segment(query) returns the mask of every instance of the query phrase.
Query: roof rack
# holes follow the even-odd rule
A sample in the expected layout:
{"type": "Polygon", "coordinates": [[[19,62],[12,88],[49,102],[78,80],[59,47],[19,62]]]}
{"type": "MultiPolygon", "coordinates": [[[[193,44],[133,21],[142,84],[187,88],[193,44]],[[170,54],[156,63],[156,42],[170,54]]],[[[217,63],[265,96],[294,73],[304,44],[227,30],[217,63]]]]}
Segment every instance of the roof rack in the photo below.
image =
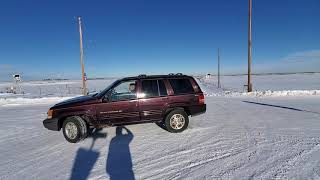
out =
{"type": "Polygon", "coordinates": [[[146,77],[148,75],[144,74],[140,74],[140,75],[137,76],[139,77],[146,77]]]}
{"type": "Polygon", "coordinates": [[[182,76],[183,74],[182,73],[178,73],[174,74],[175,73],[170,73],[167,75],[172,76],[182,76]]]}

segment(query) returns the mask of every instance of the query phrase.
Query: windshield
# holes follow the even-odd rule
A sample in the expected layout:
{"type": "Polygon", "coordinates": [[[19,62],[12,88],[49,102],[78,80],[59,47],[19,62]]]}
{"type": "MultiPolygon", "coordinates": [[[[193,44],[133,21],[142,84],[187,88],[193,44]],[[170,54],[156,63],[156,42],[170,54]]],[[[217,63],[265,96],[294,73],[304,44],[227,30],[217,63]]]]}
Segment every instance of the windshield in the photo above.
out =
{"type": "Polygon", "coordinates": [[[103,90],[97,94],[96,93],[95,97],[102,98],[109,90],[109,89],[119,82],[119,80],[117,80],[115,81],[108,86],[103,90]]]}

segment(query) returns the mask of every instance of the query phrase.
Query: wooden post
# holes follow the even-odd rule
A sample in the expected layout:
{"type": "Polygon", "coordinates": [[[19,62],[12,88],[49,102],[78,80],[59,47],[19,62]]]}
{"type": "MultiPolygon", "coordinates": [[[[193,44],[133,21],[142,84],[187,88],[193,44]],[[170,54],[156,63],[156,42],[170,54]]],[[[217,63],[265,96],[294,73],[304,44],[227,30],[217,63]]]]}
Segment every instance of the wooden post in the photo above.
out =
{"type": "Polygon", "coordinates": [[[252,0],[249,0],[249,9],[248,26],[248,85],[247,83],[248,92],[252,92],[251,73],[251,65],[252,49],[252,0]]]}
{"type": "Polygon", "coordinates": [[[80,60],[82,72],[82,91],[83,95],[87,95],[86,81],[85,76],[84,62],[83,55],[83,46],[82,37],[83,39],[82,34],[82,28],[81,17],[78,17],[79,26],[80,42],[80,60]]]}
{"type": "Polygon", "coordinates": [[[218,88],[220,88],[221,87],[220,82],[220,50],[218,47],[218,88]]]}

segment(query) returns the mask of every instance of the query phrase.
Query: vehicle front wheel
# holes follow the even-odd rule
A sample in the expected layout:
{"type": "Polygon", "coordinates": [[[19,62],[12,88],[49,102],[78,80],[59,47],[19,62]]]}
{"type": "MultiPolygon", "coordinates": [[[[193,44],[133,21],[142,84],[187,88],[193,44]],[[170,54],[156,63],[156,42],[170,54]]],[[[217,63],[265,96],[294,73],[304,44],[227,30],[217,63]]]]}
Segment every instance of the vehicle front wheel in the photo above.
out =
{"type": "Polygon", "coordinates": [[[87,126],[84,120],[80,117],[76,116],[71,116],[73,117],[68,117],[63,123],[62,130],[63,128],[63,134],[66,140],[71,143],[76,143],[87,137],[87,126]]]}
{"type": "Polygon", "coordinates": [[[188,126],[189,121],[188,116],[185,111],[181,109],[177,109],[170,112],[166,117],[164,122],[166,129],[170,132],[174,133],[178,133],[184,131],[188,126]]]}

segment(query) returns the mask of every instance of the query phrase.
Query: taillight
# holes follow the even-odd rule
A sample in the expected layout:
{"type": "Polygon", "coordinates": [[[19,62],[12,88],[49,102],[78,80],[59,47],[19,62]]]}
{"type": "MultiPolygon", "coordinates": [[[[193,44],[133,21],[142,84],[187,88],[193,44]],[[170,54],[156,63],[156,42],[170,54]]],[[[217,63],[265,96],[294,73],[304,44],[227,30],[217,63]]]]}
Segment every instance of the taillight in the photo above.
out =
{"type": "Polygon", "coordinates": [[[200,104],[204,104],[205,102],[204,95],[202,94],[201,93],[198,97],[198,98],[200,104]]]}
{"type": "Polygon", "coordinates": [[[49,109],[47,113],[47,118],[50,119],[51,119],[53,114],[53,110],[51,110],[49,109]]]}

